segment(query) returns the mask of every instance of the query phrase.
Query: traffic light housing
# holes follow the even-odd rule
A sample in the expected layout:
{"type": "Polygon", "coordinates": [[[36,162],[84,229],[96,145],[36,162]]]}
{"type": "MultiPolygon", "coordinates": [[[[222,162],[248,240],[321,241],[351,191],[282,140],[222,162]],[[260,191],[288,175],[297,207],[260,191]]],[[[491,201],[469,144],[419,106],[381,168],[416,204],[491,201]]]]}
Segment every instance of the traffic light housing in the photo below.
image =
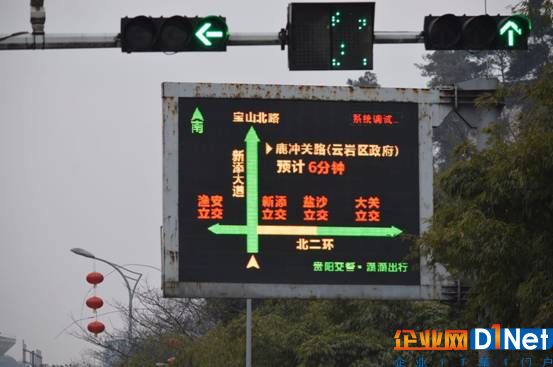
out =
{"type": "Polygon", "coordinates": [[[158,17],[137,16],[130,18],[126,17],[121,19],[121,47],[123,52],[172,52],[195,51],[225,51],[229,35],[225,17],[220,16],[196,17],[173,16],[168,18],[158,17]]]}
{"type": "Polygon", "coordinates": [[[373,63],[374,10],[374,2],[360,2],[358,3],[290,3],[288,9],[287,39],[288,47],[289,70],[371,70],[373,63]]]}
{"type": "Polygon", "coordinates": [[[531,29],[531,21],[524,15],[512,15],[508,16],[498,15],[457,16],[451,13],[439,16],[426,16],[424,22],[424,41],[426,50],[526,50],[528,46],[528,36],[531,29]]]}

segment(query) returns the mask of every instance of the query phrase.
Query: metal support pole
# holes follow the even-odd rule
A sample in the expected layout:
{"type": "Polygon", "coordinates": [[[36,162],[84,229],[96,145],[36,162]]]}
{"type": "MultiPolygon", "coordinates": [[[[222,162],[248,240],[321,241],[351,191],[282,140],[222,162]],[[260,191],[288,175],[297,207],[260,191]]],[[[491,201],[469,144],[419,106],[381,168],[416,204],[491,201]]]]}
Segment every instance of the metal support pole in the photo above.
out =
{"type": "Polygon", "coordinates": [[[252,367],[252,301],[249,297],[246,301],[246,358],[246,367],[252,367]]]}
{"type": "MultiPolygon", "coordinates": [[[[43,34],[15,33],[13,34],[0,34],[0,50],[18,50],[41,49],[64,49],[117,48],[121,48],[120,38],[119,34],[43,34]]],[[[230,35],[228,42],[228,46],[245,46],[282,45],[283,42],[278,32],[273,33],[235,33],[230,35]]],[[[374,32],[374,43],[379,44],[416,43],[424,43],[423,32],[385,32],[374,32]]]]}
{"type": "Polygon", "coordinates": [[[87,49],[92,48],[116,48],[120,47],[117,34],[51,34],[36,35],[29,34],[0,35],[0,50],[18,50],[41,49],[78,49],[83,48],[87,49]]]}
{"type": "Polygon", "coordinates": [[[278,33],[236,33],[230,35],[228,42],[228,46],[247,46],[270,45],[280,45],[281,41],[278,33]]]}
{"type": "Polygon", "coordinates": [[[400,31],[381,31],[379,32],[374,32],[374,43],[379,44],[394,44],[409,43],[413,44],[418,43],[424,43],[424,32],[400,31]]]}
{"type": "Polygon", "coordinates": [[[139,282],[142,276],[142,274],[113,263],[107,260],[96,257],[95,256],[95,260],[103,262],[109,265],[115,269],[122,277],[124,281],[128,291],[128,324],[129,322],[128,329],[129,347],[132,343],[133,331],[133,300],[136,289],[139,282]],[[136,275],[138,278],[131,278],[123,273],[121,269],[136,275]],[[132,288],[129,283],[128,279],[134,280],[135,282],[132,288]]]}

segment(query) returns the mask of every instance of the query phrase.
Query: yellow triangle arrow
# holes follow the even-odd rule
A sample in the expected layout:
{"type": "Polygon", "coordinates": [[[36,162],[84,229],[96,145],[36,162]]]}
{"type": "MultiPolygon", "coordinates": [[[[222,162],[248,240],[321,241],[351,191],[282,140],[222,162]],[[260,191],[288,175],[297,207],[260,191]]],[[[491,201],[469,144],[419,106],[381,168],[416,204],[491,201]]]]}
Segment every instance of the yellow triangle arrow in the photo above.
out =
{"type": "Polygon", "coordinates": [[[265,147],[266,155],[268,155],[273,149],[273,147],[267,143],[265,143],[265,147]]]}
{"type": "Polygon", "coordinates": [[[253,268],[260,269],[260,267],[254,255],[252,255],[249,260],[246,267],[248,269],[253,268]]]}

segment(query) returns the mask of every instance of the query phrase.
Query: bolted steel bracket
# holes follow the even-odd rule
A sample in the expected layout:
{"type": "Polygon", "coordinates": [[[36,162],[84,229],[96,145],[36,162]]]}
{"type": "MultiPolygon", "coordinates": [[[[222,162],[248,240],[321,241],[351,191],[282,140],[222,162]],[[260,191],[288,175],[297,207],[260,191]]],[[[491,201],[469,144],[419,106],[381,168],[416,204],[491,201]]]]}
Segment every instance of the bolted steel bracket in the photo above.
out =
{"type": "Polygon", "coordinates": [[[45,19],[46,16],[44,6],[44,0],[30,0],[30,20],[32,28],[33,35],[44,35],[44,31],[45,19]]]}

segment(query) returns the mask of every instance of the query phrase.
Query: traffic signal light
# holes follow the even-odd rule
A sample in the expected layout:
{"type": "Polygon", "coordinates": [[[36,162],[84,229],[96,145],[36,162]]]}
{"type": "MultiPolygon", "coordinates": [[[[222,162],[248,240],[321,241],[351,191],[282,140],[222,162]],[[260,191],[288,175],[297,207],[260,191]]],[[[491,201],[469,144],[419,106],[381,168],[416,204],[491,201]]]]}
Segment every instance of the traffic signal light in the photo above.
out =
{"type": "Polygon", "coordinates": [[[220,16],[196,17],[173,16],[168,18],[158,17],[137,16],[130,18],[126,17],[121,19],[121,44],[123,52],[170,52],[193,51],[226,51],[229,34],[225,18],[220,16]]]}
{"type": "Polygon", "coordinates": [[[287,26],[288,36],[288,58],[290,70],[372,70],[373,58],[374,2],[361,2],[359,3],[290,3],[288,9],[288,22],[287,26]]]}
{"type": "Polygon", "coordinates": [[[424,33],[425,49],[430,50],[509,50],[513,49],[524,50],[528,48],[527,40],[531,27],[531,21],[525,16],[521,15],[501,16],[480,15],[474,16],[458,16],[451,14],[447,14],[440,16],[426,16],[424,22],[424,33]]]}

